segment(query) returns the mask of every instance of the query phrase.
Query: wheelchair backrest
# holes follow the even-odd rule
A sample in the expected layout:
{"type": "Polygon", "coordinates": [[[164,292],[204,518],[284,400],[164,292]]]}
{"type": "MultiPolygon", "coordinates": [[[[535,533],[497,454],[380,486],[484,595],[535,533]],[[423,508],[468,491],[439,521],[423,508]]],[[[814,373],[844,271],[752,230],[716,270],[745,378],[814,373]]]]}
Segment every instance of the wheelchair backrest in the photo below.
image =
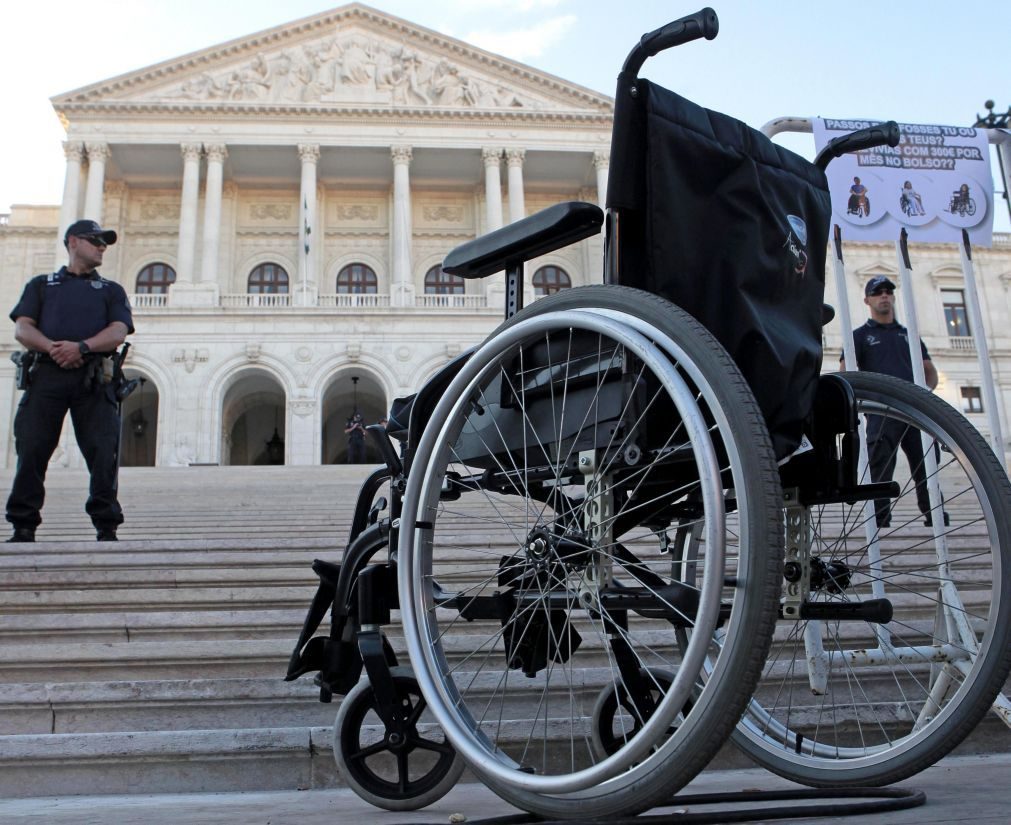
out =
{"type": "Polygon", "coordinates": [[[607,204],[621,219],[616,272],[605,272],[605,279],[660,294],[688,311],[717,337],[741,369],[763,411],[779,458],[791,453],[801,441],[803,422],[811,410],[822,358],[821,329],[825,263],[831,207],[826,177],[820,169],[740,121],[699,106],[649,81],[621,76],[617,91],[607,204]]]}

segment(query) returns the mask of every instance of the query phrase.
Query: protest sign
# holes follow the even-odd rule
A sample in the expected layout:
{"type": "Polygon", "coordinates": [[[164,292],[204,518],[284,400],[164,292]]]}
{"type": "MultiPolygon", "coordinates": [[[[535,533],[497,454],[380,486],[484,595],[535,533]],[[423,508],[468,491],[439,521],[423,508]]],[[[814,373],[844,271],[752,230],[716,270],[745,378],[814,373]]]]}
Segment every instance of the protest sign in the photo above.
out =
{"type": "MultiPolygon", "coordinates": [[[[911,241],[959,243],[962,229],[966,229],[974,246],[992,246],[993,188],[986,132],[975,128],[912,124],[900,124],[901,142],[895,147],[881,146],[846,155],[832,161],[827,170],[835,223],[839,223],[847,240],[895,242],[902,226],[906,227],[911,241]]],[[[818,150],[842,134],[876,124],[874,120],[813,119],[812,124],[818,150]]]]}

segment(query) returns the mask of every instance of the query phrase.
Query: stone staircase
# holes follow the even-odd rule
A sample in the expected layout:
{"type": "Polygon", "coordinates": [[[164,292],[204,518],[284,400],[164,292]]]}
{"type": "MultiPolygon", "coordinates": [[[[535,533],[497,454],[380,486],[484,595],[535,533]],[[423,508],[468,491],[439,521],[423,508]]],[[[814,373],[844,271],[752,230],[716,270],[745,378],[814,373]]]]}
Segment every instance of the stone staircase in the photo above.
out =
{"type": "MultiPolygon", "coordinates": [[[[61,794],[269,789],[328,786],[337,783],[329,738],[337,705],[322,705],[310,678],[284,683],[287,661],[317,582],[309,566],[315,557],[339,561],[358,488],[371,467],[204,467],[161,469],[124,468],[121,477],[121,496],[127,518],[116,544],[98,544],[83,509],[88,477],[76,471],[51,472],[44,518],[35,545],[0,545],[0,796],[26,796],[61,794]]],[[[0,476],[0,483],[9,488],[10,472],[0,476]]]]}
{"type": "MultiPolygon", "coordinates": [[[[120,481],[126,519],[118,543],[98,544],[83,509],[88,477],[79,471],[53,471],[49,480],[45,519],[34,545],[0,544],[0,795],[10,797],[108,793],[270,790],[333,786],[339,783],[331,750],[332,725],[338,704],[321,704],[310,677],[284,683],[286,664],[317,582],[309,566],[315,557],[337,562],[344,546],[356,493],[371,467],[244,467],[124,468],[120,481]]],[[[993,719],[964,750],[1007,750],[1009,731],[993,719]]],[[[726,746],[717,759],[722,767],[746,766],[746,759],[726,746]]],[[[0,484],[9,489],[10,472],[0,474],[0,484]]]]}

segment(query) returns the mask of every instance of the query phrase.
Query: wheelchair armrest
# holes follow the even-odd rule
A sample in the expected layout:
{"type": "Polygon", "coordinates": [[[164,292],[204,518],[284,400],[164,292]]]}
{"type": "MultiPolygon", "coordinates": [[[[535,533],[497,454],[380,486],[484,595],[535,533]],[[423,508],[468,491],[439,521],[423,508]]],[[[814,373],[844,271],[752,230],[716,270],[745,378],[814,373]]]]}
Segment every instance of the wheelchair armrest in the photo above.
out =
{"type": "Polygon", "coordinates": [[[603,221],[603,212],[597,205],[583,202],[566,202],[553,206],[461,245],[452,250],[445,259],[441,267],[446,273],[468,279],[482,278],[591,236],[599,232],[603,221]]]}

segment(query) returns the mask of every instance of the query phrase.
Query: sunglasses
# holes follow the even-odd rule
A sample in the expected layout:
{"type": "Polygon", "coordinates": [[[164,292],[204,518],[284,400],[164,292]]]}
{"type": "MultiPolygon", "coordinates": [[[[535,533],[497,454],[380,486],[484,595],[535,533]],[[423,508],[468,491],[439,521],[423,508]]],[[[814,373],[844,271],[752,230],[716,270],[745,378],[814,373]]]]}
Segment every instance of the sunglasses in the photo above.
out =
{"type": "Polygon", "coordinates": [[[894,290],[892,288],[882,287],[874,290],[869,294],[872,296],[879,296],[883,294],[892,295],[894,294],[894,290]]]}
{"type": "Polygon", "coordinates": [[[79,235],[78,237],[86,241],[92,245],[101,248],[106,248],[108,245],[104,239],[98,236],[84,235],[79,235]]]}

